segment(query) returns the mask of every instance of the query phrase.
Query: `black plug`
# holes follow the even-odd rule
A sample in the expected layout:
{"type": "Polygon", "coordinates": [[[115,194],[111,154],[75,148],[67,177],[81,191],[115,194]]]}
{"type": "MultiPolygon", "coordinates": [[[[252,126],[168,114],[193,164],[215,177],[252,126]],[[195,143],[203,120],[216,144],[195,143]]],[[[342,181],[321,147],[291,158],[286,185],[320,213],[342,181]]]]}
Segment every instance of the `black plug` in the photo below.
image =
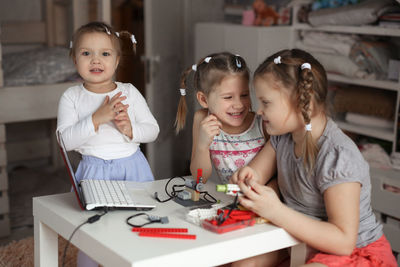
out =
{"type": "Polygon", "coordinates": [[[93,223],[97,221],[101,218],[101,215],[97,214],[93,216],[89,218],[88,218],[87,222],[89,223],[93,223]]]}

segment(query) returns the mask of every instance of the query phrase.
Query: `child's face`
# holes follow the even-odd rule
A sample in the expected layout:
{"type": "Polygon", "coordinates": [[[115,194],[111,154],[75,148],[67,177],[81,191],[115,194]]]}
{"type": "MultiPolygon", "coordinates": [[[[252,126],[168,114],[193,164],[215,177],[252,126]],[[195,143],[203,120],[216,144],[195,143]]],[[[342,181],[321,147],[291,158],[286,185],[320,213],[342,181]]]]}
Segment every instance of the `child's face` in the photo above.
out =
{"type": "Polygon", "coordinates": [[[256,95],[260,105],[257,111],[262,117],[266,130],[269,135],[279,135],[296,132],[297,131],[303,131],[304,127],[301,117],[301,113],[297,112],[289,96],[289,89],[283,88],[282,84],[277,82],[271,74],[267,74],[262,77],[259,77],[255,79],[254,83],[256,95]]]}
{"type": "Polygon", "coordinates": [[[82,37],[76,49],[75,63],[79,73],[84,80],[86,87],[91,87],[106,86],[112,83],[112,78],[118,65],[119,58],[110,38],[106,33],[85,33],[82,37]]]}
{"type": "Polygon", "coordinates": [[[243,125],[251,107],[251,102],[250,98],[248,81],[241,76],[237,75],[229,75],[224,78],[219,85],[214,88],[207,98],[207,101],[209,112],[217,117],[225,127],[238,127],[243,125]]]}

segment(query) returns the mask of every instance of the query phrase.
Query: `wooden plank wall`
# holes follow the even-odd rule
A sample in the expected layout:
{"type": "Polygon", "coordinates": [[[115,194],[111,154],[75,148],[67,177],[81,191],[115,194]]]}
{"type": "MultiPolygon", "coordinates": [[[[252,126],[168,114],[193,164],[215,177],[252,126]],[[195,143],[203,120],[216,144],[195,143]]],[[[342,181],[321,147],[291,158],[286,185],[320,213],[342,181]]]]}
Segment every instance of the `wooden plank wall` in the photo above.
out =
{"type": "Polygon", "coordinates": [[[7,161],[7,155],[5,147],[6,138],[5,125],[0,123],[0,237],[6,236],[10,234],[9,206],[8,187],[7,161]]]}

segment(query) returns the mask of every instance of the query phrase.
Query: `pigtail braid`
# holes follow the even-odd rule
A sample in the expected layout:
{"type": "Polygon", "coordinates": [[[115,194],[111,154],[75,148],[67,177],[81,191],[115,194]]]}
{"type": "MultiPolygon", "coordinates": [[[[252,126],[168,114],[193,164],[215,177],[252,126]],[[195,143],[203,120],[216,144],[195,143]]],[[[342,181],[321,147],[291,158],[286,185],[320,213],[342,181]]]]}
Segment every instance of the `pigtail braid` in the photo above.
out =
{"type": "Polygon", "coordinates": [[[130,44],[128,45],[130,46],[132,51],[136,54],[136,40],[134,36],[134,35],[127,31],[119,31],[121,32],[116,32],[116,34],[120,39],[122,44],[122,41],[127,40],[126,44],[130,44]]]}
{"type": "MultiPolygon", "coordinates": [[[[298,99],[299,107],[303,116],[305,124],[310,124],[311,120],[310,115],[310,104],[312,100],[313,92],[312,90],[313,86],[313,75],[311,69],[306,68],[301,70],[300,69],[300,73],[298,87],[298,99]]],[[[315,164],[316,158],[319,150],[312,136],[312,131],[306,131],[302,149],[303,159],[306,170],[310,173],[313,168],[315,164]]]]}
{"type": "MultiPolygon", "coordinates": [[[[178,106],[175,122],[174,124],[176,133],[177,134],[184,128],[186,121],[187,108],[186,97],[185,99],[186,92],[184,95],[181,91],[181,94],[178,106]]],[[[188,68],[182,73],[180,83],[180,90],[185,90],[187,89],[186,80],[192,70],[191,66],[190,68],[188,68]]]]}

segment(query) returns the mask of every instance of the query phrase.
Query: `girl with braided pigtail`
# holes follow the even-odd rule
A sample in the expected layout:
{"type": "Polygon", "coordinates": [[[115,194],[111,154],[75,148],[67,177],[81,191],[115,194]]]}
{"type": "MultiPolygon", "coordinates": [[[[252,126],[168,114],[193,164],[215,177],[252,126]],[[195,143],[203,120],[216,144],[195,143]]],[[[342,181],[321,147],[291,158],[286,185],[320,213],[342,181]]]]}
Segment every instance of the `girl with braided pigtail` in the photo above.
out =
{"type": "MultiPolygon", "coordinates": [[[[311,68],[304,68],[304,67],[300,69],[298,92],[298,101],[305,124],[311,126],[310,109],[310,105],[313,93],[312,88],[313,77],[311,68]]],[[[318,153],[318,149],[317,145],[312,137],[311,131],[306,131],[302,148],[302,155],[304,159],[304,163],[307,169],[310,170],[314,167],[314,160],[318,153]]]]}
{"type": "Polygon", "coordinates": [[[211,176],[213,166],[215,168],[222,183],[228,183],[231,176],[237,169],[247,164],[263,147],[266,137],[262,124],[261,116],[257,116],[251,109],[251,105],[249,89],[249,72],[243,57],[226,52],[212,54],[202,59],[196,64],[184,71],[181,78],[180,100],[175,124],[177,133],[185,126],[186,106],[186,91],[191,89],[187,86],[189,78],[193,78],[193,85],[198,102],[203,108],[195,112],[193,123],[193,138],[191,162],[190,169],[192,174],[195,178],[200,167],[203,171],[203,183],[211,176]]]}
{"type": "MultiPolygon", "coordinates": [[[[281,51],[267,58],[255,71],[253,80],[256,93],[260,106],[257,112],[262,116],[266,130],[271,137],[264,147],[250,163],[233,174],[232,181],[238,183],[245,196],[239,197],[241,205],[251,210],[275,224],[283,228],[294,237],[308,245],[307,266],[397,266],[390,246],[382,231],[382,226],[376,219],[371,207],[371,189],[369,167],[354,142],[342,132],[326,113],[327,80],[324,68],[315,58],[305,51],[294,49],[281,51]],[[282,197],[282,201],[271,188],[260,185],[268,181],[276,171],[277,181],[282,197]]],[[[285,249],[235,262],[231,266],[275,266],[288,259],[289,255],[285,249]]]]}

